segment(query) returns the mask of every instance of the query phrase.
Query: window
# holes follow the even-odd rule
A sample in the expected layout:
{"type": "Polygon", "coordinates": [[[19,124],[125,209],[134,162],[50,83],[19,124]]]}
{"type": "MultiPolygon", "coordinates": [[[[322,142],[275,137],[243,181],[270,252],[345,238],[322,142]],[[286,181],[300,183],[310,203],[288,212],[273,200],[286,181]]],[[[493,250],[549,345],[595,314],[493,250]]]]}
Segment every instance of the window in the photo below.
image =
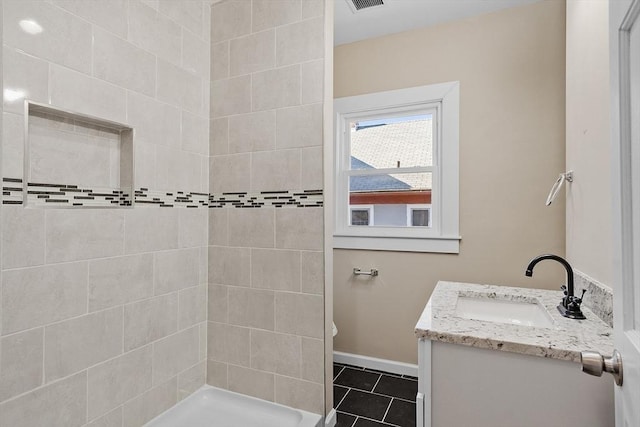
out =
{"type": "Polygon", "coordinates": [[[430,205],[407,205],[407,225],[415,227],[429,227],[431,224],[431,209],[430,205]]]}
{"type": "Polygon", "coordinates": [[[355,205],[350,207],[350,225],[355,226],[374,226],[373,205],[355,205]]]}
{"type": "Polygon", "coordinates": [[[459,248],[458,219],[458,152],[459,82],[440,84],[336,99],[334,105],[335,115],[335,189],[336,201],[334,247],[343,248],[457,253],[459,248]]]}

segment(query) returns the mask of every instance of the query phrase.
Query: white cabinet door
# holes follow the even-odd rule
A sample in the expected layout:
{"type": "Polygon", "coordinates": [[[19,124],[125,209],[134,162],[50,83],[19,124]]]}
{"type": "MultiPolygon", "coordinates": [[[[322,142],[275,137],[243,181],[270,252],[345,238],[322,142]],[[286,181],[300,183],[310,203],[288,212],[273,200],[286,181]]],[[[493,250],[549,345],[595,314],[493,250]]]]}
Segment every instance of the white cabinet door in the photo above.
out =
{"type": "Polygon", "coordinates": [[[610,37],[611,105],[613,176],[614,259],[614,339],[616,348],[620,351],[623,363],[623,384],[616,388],[616,427],[640,427],[640,17],[640,0],[610,0],[610,37]]]}

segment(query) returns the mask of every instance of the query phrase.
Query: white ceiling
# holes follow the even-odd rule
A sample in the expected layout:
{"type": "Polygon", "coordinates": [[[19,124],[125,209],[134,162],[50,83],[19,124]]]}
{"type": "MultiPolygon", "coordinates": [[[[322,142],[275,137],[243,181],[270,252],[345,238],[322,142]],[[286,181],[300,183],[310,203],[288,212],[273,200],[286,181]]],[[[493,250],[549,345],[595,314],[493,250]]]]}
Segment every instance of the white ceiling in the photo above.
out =
{"type": "Polygon", "coordinates": [[[338,45],[429,26],[444,22],[456,20],[534,2],[540,0],[384,0],[384,5],[363,10],[353,13],[347,2],[351,0],[333,0],[335,4],[334,45],[338,45]]]}

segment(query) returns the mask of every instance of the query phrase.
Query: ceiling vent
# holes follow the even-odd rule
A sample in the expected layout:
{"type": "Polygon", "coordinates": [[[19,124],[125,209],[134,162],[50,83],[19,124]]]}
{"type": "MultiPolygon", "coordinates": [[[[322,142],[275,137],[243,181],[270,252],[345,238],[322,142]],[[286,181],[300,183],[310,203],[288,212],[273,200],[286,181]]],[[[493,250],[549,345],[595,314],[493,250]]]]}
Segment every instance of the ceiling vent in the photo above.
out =
{"type": "Polygon", "coordinates": [[[346,0],[346,1],[354,13],[367,9],[381,6],[385,5],[383,0],[346,0]]]}

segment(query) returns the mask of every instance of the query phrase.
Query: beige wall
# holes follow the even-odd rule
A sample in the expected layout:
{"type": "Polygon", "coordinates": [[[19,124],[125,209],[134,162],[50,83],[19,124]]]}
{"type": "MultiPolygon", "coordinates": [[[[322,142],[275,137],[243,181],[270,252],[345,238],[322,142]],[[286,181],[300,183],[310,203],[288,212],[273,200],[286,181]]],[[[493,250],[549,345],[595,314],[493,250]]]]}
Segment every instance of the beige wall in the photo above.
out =
{"type": "Polygon", "coordinates": [[[547,252],[563,255],[565,247],[565,207],[563,197],[548,208],[543,204],[552,183],[565,166],[564,138],[565,132],[565,2],[550,0],[438,26],[336,47],[334,54],[334,97],[340,97],[456,80],[461,84],[460,171],[460,230],[462,237],[459,255],[341,250],[334,250],[334,318],[340,332],[334,342],[334,350],[411,363],[417,362],[417,347],[413,332],[415,323],[438,280],[463,281],[556,289],[564,282],[562,268],[550,263],[537,266],[534,279],[526,278],[523,273],[528,261],[536,255],[547,252]],[[353,280],[352,267],[379,268],[380,276],[372,280],[353,280]]]}
{"type": "Polygon", "coordinates": [[[608,2],[568,0],[567,4],[566,77],[566,164],[568,170],[574,170],[575,180],[569,187],[567,194],[566,233],[566,250],[568,259],[576,269],[605,284],[612,285],[612,246],[611,211],[609,85],[608,2]]]}

